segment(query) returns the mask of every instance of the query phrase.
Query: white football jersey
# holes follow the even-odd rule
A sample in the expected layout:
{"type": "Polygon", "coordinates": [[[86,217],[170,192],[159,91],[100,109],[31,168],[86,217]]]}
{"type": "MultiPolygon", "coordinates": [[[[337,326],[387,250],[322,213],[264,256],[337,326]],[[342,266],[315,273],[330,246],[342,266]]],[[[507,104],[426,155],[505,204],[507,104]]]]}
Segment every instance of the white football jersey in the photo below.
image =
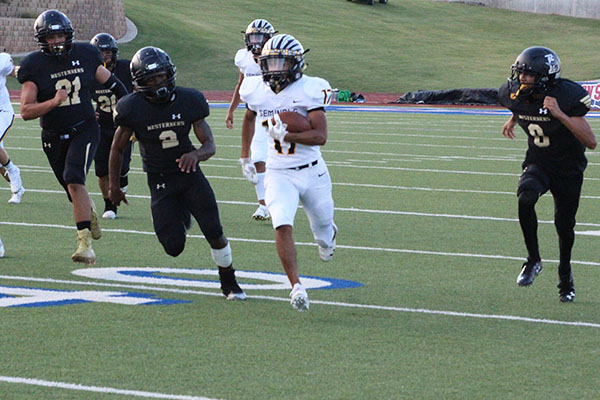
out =
{"type": "Polygon", "coordinates": [[[237,51],[235,57],[234,62],[244,76],[244,78],[252,76],[258,76],[262,74],[260,66],[256,62],[251,52],[244,48],[237,51]]]}
{"type": "Polygon", "coordinates": [[[263,81],[261,76],[245,78],[240,89],[241,100],[247,103],[248,108],[257,114],[256,118],[255,133],[261,130],[268,136],[268,144],[267,167],[274,169],[284,169],[297,167],[320,159],[321,155],[320,146],[316,145],[311,146],[298,143],[294,143],[283,148],[269,136],[263,122],[280,112],[287,111],[294,111],[306,116],[310,110],[327,107],[331,100],[332,91],[329,83],[321,78],[303,75],[298,81],[294,82],[277,94],[273,92],[268,84],[263,81]]]}
{"type": "Polygon", "coordinates": [[[7,112],[13,112],[12,106],[10,102],[10,98],[9,93],[6,87],[6,77],[14,70],[14,65],[10,54],[6,53],[0,53],[0,111],[7,112]]]}

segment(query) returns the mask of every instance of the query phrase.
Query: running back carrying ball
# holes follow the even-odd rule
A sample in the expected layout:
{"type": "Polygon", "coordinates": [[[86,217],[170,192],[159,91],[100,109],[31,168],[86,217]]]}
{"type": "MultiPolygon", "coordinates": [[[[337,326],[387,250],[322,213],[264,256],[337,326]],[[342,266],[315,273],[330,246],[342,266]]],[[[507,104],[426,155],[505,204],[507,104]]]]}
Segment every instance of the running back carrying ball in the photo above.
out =
{"type": "MultiPolygon", "coordinates": [[[[279,112],[278,114],[281,120],[286,126],[286,130],[289,132],[301,132],[306,131],[312,129],[308,118],[298,112],[290,111],[279,112]]],[[[268,123],[266,119],[263,124],[266,128],[268,123]]],[[[274,118],[271,118],[272,122],[275,123],[274,118]]]]}

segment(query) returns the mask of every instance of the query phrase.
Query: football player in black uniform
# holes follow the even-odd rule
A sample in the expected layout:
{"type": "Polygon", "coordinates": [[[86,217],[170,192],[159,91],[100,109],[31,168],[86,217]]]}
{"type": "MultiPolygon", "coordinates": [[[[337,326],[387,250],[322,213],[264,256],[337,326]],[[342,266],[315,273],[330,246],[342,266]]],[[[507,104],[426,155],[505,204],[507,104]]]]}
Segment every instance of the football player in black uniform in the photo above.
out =
{"type": "MultiPolygon", "coordinates": [[[[106,219],[115,219],[117,214],[117,207],[110,201],[108,193],[108,162],[110,149],[116,128],[113,121],[113,112],[117,102],[116,96],[102,85],[97,84],[91,96],[96,103],[96,112],[101,134],[95,157],[95,170],[99,185],[105,204],[104,211],[102,217],[106,219]]],[[[132,83],[129,68],[130,60],[118,59],[118,45],[113,36],[107,33],[101,33],[96,35],[91,39],[90,43],[98,48],[101,52],[105,67],[115,75],[127,88],[128,92],[132,92],[132,83]]],[[[128,175],[130,166],[132,147],[133,142],[131,140],[124,151],[120,182],[121,189],[126,192],[128,185],[128,175]]]]}
{"type": "Polygon", "coordinates": [[[72,257],[72,261],[90,264],[95,262],[96,257],[91,244],[91,240],[100,238],[101,233],[93,205],[85,185],[86,175],[94,156],[100,135],[90,94],[92,88],[97,82],[103,84],[119,98],[127,93],[122,83],[109,71],[104,67],[100,53],[97,48],[87,43],[73,43],[74,32],[70,20],[62,13],[56,10],[47,10],[38,16],[34,25],[35,37],[41,51],[31,53],[22,60],[18,74],[18,79],[22,84],[21,103],[20,114],[25,121],[40,117],[43,149],[59,182],[64,188],[72,204],[74,216],[77,227],[78,247],[72,257]]]}
{"type": "Polygon", "coordinates": [[[559,281],[559,297],[562,302],[573,302],[575,292],[570,261],[575,237],[574,228],[587,159],[584,153],[586,147],[594,150],[597,144],[595,135],[584,117],[590,108],[591,99],[586,90],[573,81],[560,78],[561,64],[556,52],[544,47],[530,47],[523,51],[512,66],[511,78],[499,88],[499,102],[514,114],[504,125],[502,132],[505,137],[515,139],[514,127],[517,123],[528,135],[528,149],[522,166],[523,170],[518,186],[518,212],[528,256],[517,279],[518,286],[529,286],[542,270],[542,264],[538,243],[535,205],[540,196],[549,191],[553,194],[555,209],[555,226],[558,234],[560,258],[558,269],[559,281]]]}
{"type": "Polygon", "coordinates": [[[130,67],[135,91],[119,101],[116,108],[115,121],[117,128],[109,157],[109,195],[114,204],[118,206],[121,201],[128,203],[120,185],[120,174],[123,154],[133,132],[137,138],[151,194],[151,210],[155,232],[166,253],[176,258],[183,250],[186,240],[186,232],[191,224],[191,215],[195,218],[211,248],[212,257],[218,266],[222,292],[230,300],[243,300],[247,297],[236,281],[229,242],[222,230],[217,204],[212,188],[198,166],[198,161],[205,161],[215,154],[216,149],[211,130],[205,119],[209,114],[209,106],[203,94],[195,89],[175,87],[176,69],[167,53],[157,47],[143,47],[133,56],[130,67]],[[189,134],[191,128],[202,145],[197,149],[193,146],[189,134]]]}

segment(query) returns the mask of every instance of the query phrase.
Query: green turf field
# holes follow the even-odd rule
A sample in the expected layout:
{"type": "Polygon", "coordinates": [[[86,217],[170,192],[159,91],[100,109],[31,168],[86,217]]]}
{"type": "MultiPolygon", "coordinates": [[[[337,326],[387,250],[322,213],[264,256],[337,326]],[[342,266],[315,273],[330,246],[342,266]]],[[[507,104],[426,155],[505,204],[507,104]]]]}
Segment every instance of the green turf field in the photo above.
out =
{"type": "MultiPolygon", "coordinates": [[[[0,234],[6,245],[6,257],[0,260],[0,304],[6,304],[12,289],[22,296],[39,296],[33,288],[83,292],[71,297],[101,295],[103,301],[43,307],[2,308],[0,399],[103,399],[148,398],[181,399],[235,399],[562,398],[597,399],[600,382],[597,374],[600,321],[598,283],[598,237],[578,234],[573,255],[577,299],[570,305],[558,301],[556,266],[558,255],[551,197],[543,197],[538,206],[540,241],[546,268],[531,288],[518,288],[515,281],[525,253],[516,216],[516,184],[526,144],[524,133],[512,142],[499,134],[506,116],[329,111],[330,138],[323,150],[334,182],[335,219],[340,229],[337,254],[327,265],[319,260],[303,210],[297,214],[295,234],[302,276],[356,282],[360,287],[309,290],[311,311],[298,314],[288,303],[288,292],[270,278],[260,280],[251,272],[283,273],[276,255],[271,224],[251,221],[255,198],[253,188],[241,176],[239,165],[239,132],[224,129],[225,108],[215,108],[210,118],[218,148],[216,156],[201,166],[216,191],[225,232],[231,240],[236,269],[249,272],[243,285],[272,285],[270,289],[247,286],[248,301],[235,303],[225,301],[213,286],[217,277],[170,269],[214,269],[209,250],[197,226],[191,231],[185,252],[176,259],[164,254],[152,230],[147,189],[136,148],[130,186],[130,205],[119,210],[119,219],[103,222],[104,236],[93,244],[99,260],[94,268],[162,269],[164,283],[124,282],[74,275],[73,270],[86,268],[69,261],[76,244],[71,210],[42,154],[37,123],[17,120],[4,144],[21,170],[27,191],[20,206],[8,206],[8,184],[0,185],[0,234]],[[143,296],[183,302],[159,305],[117,305],[143,296]]],[[[578,219],[577,232],[598,231],[600,169],[597,154],[591,152],[578,219]]],[[[92,170],[87,184],[97,205],[102,203],[92,170]]],[[[600,129],[600,119],[588,118],[597,133],[600,129]]]]}

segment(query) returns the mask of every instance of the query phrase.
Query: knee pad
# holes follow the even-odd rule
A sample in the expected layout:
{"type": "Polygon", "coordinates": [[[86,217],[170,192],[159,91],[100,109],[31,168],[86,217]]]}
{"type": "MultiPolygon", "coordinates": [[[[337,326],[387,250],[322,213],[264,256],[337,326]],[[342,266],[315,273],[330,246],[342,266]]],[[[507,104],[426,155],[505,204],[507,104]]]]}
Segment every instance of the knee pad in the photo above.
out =
{"type": "Polygon", "coordinates": [[[220,267],[229,267],[232,263],[232,256],[231,249],[229,243],[222,249],[215,249],[211,248],[211,254],[216,264],[220,267]]]}

